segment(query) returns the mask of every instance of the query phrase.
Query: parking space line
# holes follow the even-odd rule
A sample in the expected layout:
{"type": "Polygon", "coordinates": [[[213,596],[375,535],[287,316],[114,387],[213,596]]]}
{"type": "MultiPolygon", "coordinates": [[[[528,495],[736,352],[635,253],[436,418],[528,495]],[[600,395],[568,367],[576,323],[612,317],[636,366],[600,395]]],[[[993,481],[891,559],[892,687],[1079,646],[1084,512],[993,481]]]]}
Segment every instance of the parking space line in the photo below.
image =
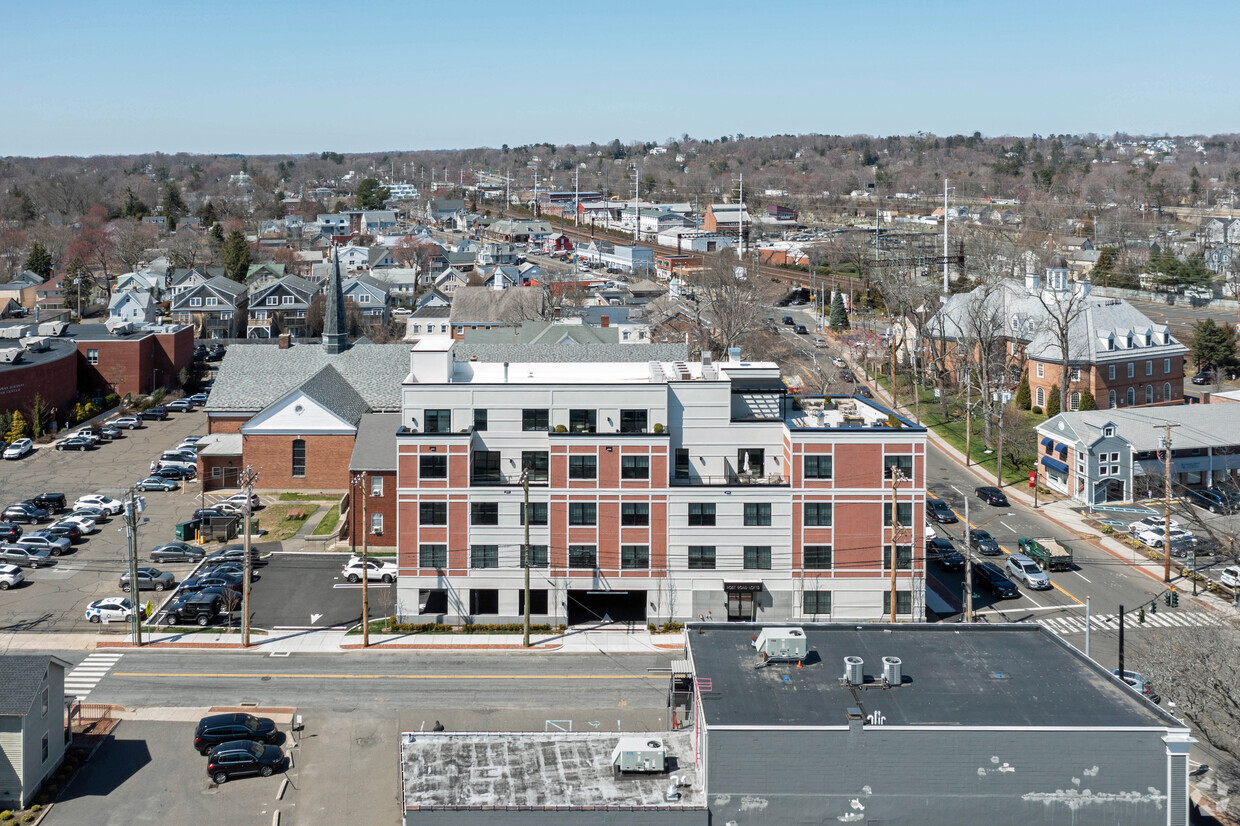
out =
{"type": "Polygon", "coordinates": [[[1085,577],[1081,573],[1077,571],[1073,571],[1075,574],[1087,582],[1092,584],[1092,581],[1085,577]]]}

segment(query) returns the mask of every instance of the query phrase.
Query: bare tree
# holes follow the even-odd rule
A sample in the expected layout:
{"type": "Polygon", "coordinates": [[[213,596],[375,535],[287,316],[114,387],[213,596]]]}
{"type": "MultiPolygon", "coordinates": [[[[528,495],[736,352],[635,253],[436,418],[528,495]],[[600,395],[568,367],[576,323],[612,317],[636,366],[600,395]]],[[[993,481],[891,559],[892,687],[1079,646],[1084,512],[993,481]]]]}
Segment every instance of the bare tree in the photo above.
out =
{"type": "Polygon", "coordinates": [[[707,332],[723,350],[738,345],[747,334],[758,329],[764,319],[760,285],[745,270],[731,249],[727,249],[713,257],[703,271],[694,277],[693,282],[700,306],[709,312],[712,324],[707,332]]]}
{"type": "Polygon", "coordinates": [[[1077,323],[1088,307],[1088,298],[1084,289],[1068,282],[1065,272],[1062,283],[1046,284],[1035,296],[1046,312],[1046,321],[1055,343],[1055,355],[1062,368],[1059,380],[1060,410],[1068,410],[1068,392],[1072,379],[1071,364],[1087,358],[1085,336],[1078,334],[1077,323]]]}
{"type": "Polygon", "coordinates": [[[110,230],[117,260],[128,271],[135,271],[146,259],[147,251],[154,247],[158,239],[158,229],[153,225],[130,219],[120,219],[111,224],[110,230]]]}

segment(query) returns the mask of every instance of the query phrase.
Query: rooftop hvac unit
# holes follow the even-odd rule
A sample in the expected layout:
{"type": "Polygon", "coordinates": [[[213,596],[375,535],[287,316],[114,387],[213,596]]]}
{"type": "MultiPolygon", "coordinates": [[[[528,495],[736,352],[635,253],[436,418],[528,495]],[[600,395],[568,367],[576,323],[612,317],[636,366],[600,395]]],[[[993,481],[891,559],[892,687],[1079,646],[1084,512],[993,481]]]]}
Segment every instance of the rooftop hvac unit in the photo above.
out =
{"type": "Polygon", "coordinates": [[[68,325],[64,322],[54,321],[52,322],[46,322],[38,324],[38,335],[42,336],[57,337],[62,336],[68,325]]]}
{"type": "Polygon", "coordinates": [[[621,772],[648,773],[660,773],[666,771],[667,755],[665,744],[658,738],[626,737],[619,740],[612,753],[612,765],[621,772]]]}
{"type": "Polygon", "coordinates": [[[21,344],[27,351],[34,352],[40,352],[48,350],[50,346],[47,338],[38,336],[28,336],[20,340],[21,344]]]}
{"type": "Polygon", "coordinates": [[[806,657],[808,649],[807,639],[803,629],[795,627],[779,627],[777,628],[763,628],[754,642],[754,646],[766,661],[801,661],[806,657]]]}
{"type": "Polygon", "coordinates": [[[900,658],[887,656],[882,658],[884,683],[889,686],[897,686],[901,684],[902,680],[902,662],[900,658]]]}
{"type": "Polygon", "coordinates": [[[6,348],[0,350],[0,364],[8,363],[13,364],[20,362],[24,351],[19,348],[6,348]]]}
{"type": "Polygon", "coordinates": [[[848,656],[844,658],[845,668],[844,678],[849,685],[862,685],[864,682],[864,662],[862,658],[855,656],[848,656]]]}
{"type": "Polygon", "coordinates": [[[31,326],[29,325],[20,324],[3,327],[0,327],[0,338],[11,339],[20,339],[24,337],[30,332],[31,326]]]}

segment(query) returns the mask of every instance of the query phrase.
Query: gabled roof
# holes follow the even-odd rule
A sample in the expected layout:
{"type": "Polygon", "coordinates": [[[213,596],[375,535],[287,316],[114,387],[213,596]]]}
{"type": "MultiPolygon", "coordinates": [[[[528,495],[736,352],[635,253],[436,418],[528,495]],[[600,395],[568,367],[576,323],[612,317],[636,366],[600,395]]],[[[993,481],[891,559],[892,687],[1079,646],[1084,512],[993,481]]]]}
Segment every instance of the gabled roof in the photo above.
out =
{"type": "Polygon", "coordinates": [[[363,414],[371,412],[369,405],[330,363],[323,367],[309,379],[300,385],[299,390],[331,412],[355,427],[363,414]]]}
{"type": "Polygon", "coordinates": [[[254,292],[252,298],[256,304],[261,303],[259,299],[281,289],[291,292],[303,302],[308,304],[322,289],[322,285],[294,275],[286,275],[278,279],[263,285],[254,292]]]}
{"type": "Polygon", "coordinates": [[[1079,441],[1089,446],[1102,436],[1102,429],[1108,422],[1116,425],[1118,435],[1128,441],[1136,452],[1160,450],[1164,431],[1160,428],[1167,423],[1178,425],[1173,438],[1175,449],[1209,448],[1235,444],[1236,413],[1231,410],[1232,404],[1217,404],[1171,405],[1151,407],[1120,408],[1064,412],[1036,426],[1037,431],[1061,441],[1079,441]]]}
{"type": "Polygon", "coordinates": [[[488,322],[513,323],[542,318],[545,299],[542,290],[536,287],[512,287],[501,291],[492,288],[462,286],[454,292],[450,318],[455,323],[488,322]]]}
{"type": "Polygon", "coordinates": [[[618,328],[603,328],[580,324],[559,324],[549,321],[524,321],[517,325],[496,329],[467,331],[465,340],[473,344],[525,344],[558,345],[619,344],[620,332],[618,328]]]}
{"type": "Polygon", "coordinates": [[[120,290],[113,293],[111,300],[109,302],[109,311],[112,311],[124,302],[128,301],[144,309],[148,308],[152,304],[153,299],[150,293],[144,290],[120,290]]]}
{"type": "Polygon", "coordinates": [[[361,274],[345,281],[342,287],[342,293],[347,295],[353,292],[367,292],[373,296],[385,299],[389,293],[390,285],[386,282],[369,274],[361,274]]]}
{"type": "Polygon", "coordinates": [[[66,669],[70,667],[69,663],[56,657],[44,655],[0,655],[0,685],[4,685],[4,690],[0,692],[0,716],[23,716],[28,713],[42,685],[43,679],[53,662],[66,669]]]}
{"type": "Polygon", "coordinates": [[[213,277],[223,277],[225,274],[225,269],[221,267],[212,267],[208,268],[200,267],[196,267],[191,269],[177,269],[173,271],[171,283],[174,287],[196,278],[205,281],[209,280],[213,277]]]}

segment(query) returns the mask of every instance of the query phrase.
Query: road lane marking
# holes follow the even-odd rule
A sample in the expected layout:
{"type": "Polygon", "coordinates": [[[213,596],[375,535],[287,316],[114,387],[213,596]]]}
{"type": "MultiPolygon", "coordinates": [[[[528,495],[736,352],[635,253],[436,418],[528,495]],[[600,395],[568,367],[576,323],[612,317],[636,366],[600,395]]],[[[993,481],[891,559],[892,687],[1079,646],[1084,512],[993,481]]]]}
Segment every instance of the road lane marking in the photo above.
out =
{"type": "Polygon", "coordinates": [[[1028,601],[1033,603],[1035,607],[1040,609],[1044,607],[1030,596],[1028,593],[1024,593],[1023,596],[1028,601]]]}
{"type": "Polygon", "coordinates": [[[965,494],[953,484],[954,485],[949,485],[952,489],[956,491],[961,497],[965,497],[965,494]]]}
{"type": "Polygon", "coordinates": [[[1085,577],[1080,572],[1076,571],[1074,571],[1075,574],[1087,582],[1092,584],[1092,581],[1085,577]]]}
{"type": "Polygon", "coordinates": [[[457,675],[433,674],[377,674],[299,673],[277,674],[245,673],[139,672],[113,672],[113,676],[120,677],[155,678],[215,679],[271,678],[342,680],[378,680],[387,679],[410,680],[493,680],[508,681],[531,680],[639,680],[664,679],[659,675],[514,675],[510,674],[492,675],[465,674],[457,675]]]}
{"type": "Polygon", "coordinates": [[[1001,520],[1000,519],[1000,524],[1010,532],[1014,534],[1017,533],[1014,529],[1001,520]]]}

